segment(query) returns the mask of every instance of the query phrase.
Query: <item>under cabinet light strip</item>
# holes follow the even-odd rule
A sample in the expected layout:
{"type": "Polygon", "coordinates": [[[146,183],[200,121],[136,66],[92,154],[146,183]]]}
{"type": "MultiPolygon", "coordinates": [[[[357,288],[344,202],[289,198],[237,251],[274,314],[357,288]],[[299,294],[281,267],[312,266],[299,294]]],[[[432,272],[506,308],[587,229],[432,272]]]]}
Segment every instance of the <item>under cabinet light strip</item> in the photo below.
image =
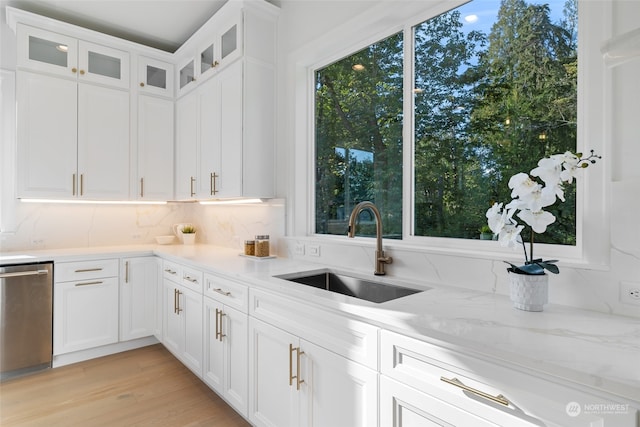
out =
{"type": "Polygon", "coordinates": [[[165,201],[113,201],[85,200],[75,200],[53,199],[20,199],[21,202],[28,203],[46,203],[69,204],[100,204],[123,205],[162,205],[168,203],[165,201]]]}

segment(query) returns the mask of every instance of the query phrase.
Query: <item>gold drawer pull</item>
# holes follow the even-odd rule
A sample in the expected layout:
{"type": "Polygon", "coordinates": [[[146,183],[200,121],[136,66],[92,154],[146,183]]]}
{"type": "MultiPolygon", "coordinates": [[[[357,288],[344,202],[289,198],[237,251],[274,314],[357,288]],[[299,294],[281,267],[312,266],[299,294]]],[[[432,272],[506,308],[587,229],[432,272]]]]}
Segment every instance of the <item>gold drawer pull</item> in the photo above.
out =
{"type": "Polygon", "coordinates": [[[479,390],[470,387],[464,384],[456,378],[449,379],[444,377],[440,377],[441,381],[445,382],[454,386],[491,401],[505,406],[509,406],[509,400],[501,394],[494,396],[479,390]]]}
{"type": "Polygon", "coordinates": [[[76,283],[75,286],[76,287],[93,285],[98,285],[103,283],[103,281],[93,281],[91,282],[76,283]]]}
{"type": "Polygon", "coordinates": [[[231,292],[227,291],[224,291],[220,288],[215,288],[214,291],[222,295],[227,296],[227,297],[232,295],[231,292]]]}
{"type": "Polygon", "coordinates": [[[175,275],[177,274],[177,272],[172,270],[168,268],[164,270],[166,272],[170,274],[175,275]]]}
{"type": "Polygon", "coordinates": [[[104,269],[102,268],[90,268],[88,269],[79,269],[75,270],[76,273],[93,272],[97,271],[101,271],[104,269]]]}
{"type": "Polygon", "coordinates": [[[188,281],[192,283],[198,283],[198,279],[194,278],[191,277],[187,275],[188,276],[184,276],[183,279],[188,281]]]}

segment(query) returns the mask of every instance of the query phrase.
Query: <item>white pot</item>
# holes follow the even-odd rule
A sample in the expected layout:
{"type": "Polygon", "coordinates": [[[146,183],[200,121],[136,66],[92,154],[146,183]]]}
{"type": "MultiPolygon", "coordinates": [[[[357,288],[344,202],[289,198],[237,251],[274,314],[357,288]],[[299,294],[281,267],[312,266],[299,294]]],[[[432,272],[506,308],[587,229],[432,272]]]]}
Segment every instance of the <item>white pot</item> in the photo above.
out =
{"type": "Polygon", "coordinates": [[[548,275],[528,275],[509,272],[510,290],[510,296],[515,308],[526,311],[531,311],[538,312],[543,311],[544,304],[548,303],[548,275]]]}
{"type": "Polygon", "coordinates": [[[182,233],[182,239],[184,244],[187,245],[192,245],[195,243],[196,233],[182,233]]]}

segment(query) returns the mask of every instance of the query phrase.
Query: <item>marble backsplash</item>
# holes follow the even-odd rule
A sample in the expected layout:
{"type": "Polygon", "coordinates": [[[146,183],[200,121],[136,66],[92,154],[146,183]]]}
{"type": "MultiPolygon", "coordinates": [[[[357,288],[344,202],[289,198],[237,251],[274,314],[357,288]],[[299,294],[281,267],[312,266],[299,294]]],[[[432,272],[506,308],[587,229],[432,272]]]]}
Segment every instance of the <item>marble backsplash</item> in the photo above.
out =
{"type": "Polygon", "coordinates": [[[244,204],[202,205],[195,203],[169,203],[165,205],[72,204],[58,203],[17,203],[13,231],[2,235],[0,242],[0,251],[6,252],[11,251],[155,243],[155,236],[172,234],[173,225],[177,223],[193,223],[197,229],[197,242],[241,249],[244,240],[259,234],[270,234],[272,242],[273,252],[277,252],[277,241],[284,236],[284,199],[274,199],[260,204],[244,204]]]}

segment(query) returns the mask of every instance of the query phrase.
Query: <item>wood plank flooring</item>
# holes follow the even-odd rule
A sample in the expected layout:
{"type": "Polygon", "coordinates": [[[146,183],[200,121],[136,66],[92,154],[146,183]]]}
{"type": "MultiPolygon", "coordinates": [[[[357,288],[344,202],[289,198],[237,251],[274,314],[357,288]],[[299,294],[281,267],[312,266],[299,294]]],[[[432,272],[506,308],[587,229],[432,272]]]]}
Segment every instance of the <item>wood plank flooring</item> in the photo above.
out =
{"type": "Polygon", "coordinates": [[[147,347],[45,371],[28,376],[7,381],[0,385],[0,425],[4,427],[17,426],[23,427],[36,426],[81,426],[85,427],[104,426],[188,426],[241,427],[250,426],[247,422],[176,359],[161,344],[147,347]]]}

